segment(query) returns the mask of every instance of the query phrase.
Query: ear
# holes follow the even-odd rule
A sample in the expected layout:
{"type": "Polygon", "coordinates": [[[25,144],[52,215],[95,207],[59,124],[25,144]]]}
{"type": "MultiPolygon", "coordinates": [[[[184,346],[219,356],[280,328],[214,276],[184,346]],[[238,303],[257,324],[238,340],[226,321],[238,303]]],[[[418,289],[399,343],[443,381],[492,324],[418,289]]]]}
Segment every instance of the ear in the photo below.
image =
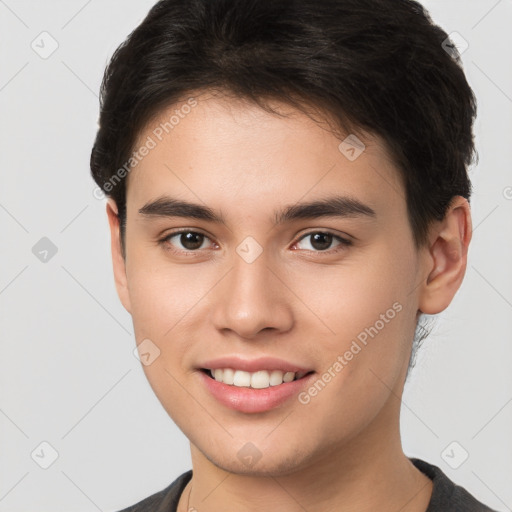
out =
{"type": "Polygon", "coordinates": [[[110,228],[111,238],[111,250],[115,283],[118,295],[125,309],[131,314],[131,308],[129,292],[127,283],[126,268],[125,260],[122,255],[120,235],[120,225],[117,206],[115,202],[111,197],[107,201],[106,209],[110,228]]]}
{"type": "Polygon", "coordinates": [[[436,314],[446,309],[463,281],[467,264],[468,247],[472,236],[472,228],[470,208],[467,199],[457,195],[452,201],[443,221],[434,224],[430,236],[427,263],[423,270],[427,276],[420,290],[418,307],[421,312],[428,314],[436,314]]]}

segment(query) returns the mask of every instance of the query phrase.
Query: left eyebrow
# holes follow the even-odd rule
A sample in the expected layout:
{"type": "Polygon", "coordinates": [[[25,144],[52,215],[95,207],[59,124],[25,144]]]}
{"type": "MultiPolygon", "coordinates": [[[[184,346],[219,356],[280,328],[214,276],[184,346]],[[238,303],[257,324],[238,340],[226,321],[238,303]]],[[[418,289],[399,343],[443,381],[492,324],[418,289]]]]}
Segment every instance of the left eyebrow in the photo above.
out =
{"type": "Polygon", "coordinates": [[[285,207],[282,211],[275,214],[274,219],[276,224],[280,224],[297,219],[311,219],[325,217],[353,217],[351,218],[364,217],[374,218],[377,216],[375,211],[371,207],[352,197],[342,196],[332,196],[325,199],[317,200],[307,203],[301,203],[285,207]]]}
{"type": "MultiPolygon", "coordinates": [[[[376,218],[376,213],[371,207],[352,197],[342,196],[332,196],[325,199],[321,199],[310,202],[290,205],[281,210],[274,213],[274,224],[281,224],[299,219],[312,219],[324,217],[356,218],[363,217],[376,218]]],[[[150,217],[182,217],[191,218],[218,223],[226,224],[224,218],[209,207],[166,196],[162,196],[155,200],[147,203],[139,210],[139,214],[150,217]]]]}

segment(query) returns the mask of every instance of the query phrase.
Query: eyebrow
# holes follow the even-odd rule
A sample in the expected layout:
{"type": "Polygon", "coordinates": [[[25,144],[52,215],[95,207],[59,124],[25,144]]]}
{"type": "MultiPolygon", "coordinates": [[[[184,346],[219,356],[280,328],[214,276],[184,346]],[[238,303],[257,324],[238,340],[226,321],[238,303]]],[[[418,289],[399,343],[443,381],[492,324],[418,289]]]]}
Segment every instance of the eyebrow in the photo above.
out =
{"type": "MultiPolygon", "coordinates": [[[[299,219],[312,219],[324,217],[353,218],[361,217],[376,218],[376,213],[371,207],[352,197],[342,196],[330,196],[330,197],[309,202],[290,205],[274,213],[274,224],[281,224],[299,219]]],[[[148,202],[138,212],[145,217],[183,217],[192,218],[226,225],[225,219],[209,207],[166,196],[162,196],[155,200],[148,202]]]]}

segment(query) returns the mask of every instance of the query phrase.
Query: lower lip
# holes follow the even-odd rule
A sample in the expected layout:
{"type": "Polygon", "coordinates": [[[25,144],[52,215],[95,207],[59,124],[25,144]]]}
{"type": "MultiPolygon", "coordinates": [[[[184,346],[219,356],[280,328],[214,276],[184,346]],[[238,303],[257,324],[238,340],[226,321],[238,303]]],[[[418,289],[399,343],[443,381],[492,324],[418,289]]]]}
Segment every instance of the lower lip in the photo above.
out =
{"type": "Polygon", "coordinates": [[[257,389],[246,387],[239,387],[222,383],[210,377],[204,371],[199,371],[201,377],[205,385],[213,396],[222,404],[229,408],[246,413],[256,413],[268,411],[282,404],[299,393],[314,375],[314,373],[309,374],[300,379],[267,388],[257,389]]]}

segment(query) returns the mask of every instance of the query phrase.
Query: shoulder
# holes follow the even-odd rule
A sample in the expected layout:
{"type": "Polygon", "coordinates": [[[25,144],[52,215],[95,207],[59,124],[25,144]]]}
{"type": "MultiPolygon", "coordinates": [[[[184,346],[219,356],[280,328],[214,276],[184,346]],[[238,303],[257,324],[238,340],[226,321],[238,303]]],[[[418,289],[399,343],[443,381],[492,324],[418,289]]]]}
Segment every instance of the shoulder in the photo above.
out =
{"type": "Polygon", "coordinates": [[[429,477],[433,482],[433,490],[430,502],[426,512],[442,512],[446,511],[457,512],[497,512],[479,501],[466,490],[449,479],[440,468],[424,461],[420,459],[410,458],[411,462],[421,471],[429,477]]]}
{"type": "Polygon", "coordinates": [[[175,512],[181,494],[183,490],[192,477],[192,470],[189,470],[181,475],[173,481],[170,485],[158,492],[129,507],[118,512],[175,512]]]}

